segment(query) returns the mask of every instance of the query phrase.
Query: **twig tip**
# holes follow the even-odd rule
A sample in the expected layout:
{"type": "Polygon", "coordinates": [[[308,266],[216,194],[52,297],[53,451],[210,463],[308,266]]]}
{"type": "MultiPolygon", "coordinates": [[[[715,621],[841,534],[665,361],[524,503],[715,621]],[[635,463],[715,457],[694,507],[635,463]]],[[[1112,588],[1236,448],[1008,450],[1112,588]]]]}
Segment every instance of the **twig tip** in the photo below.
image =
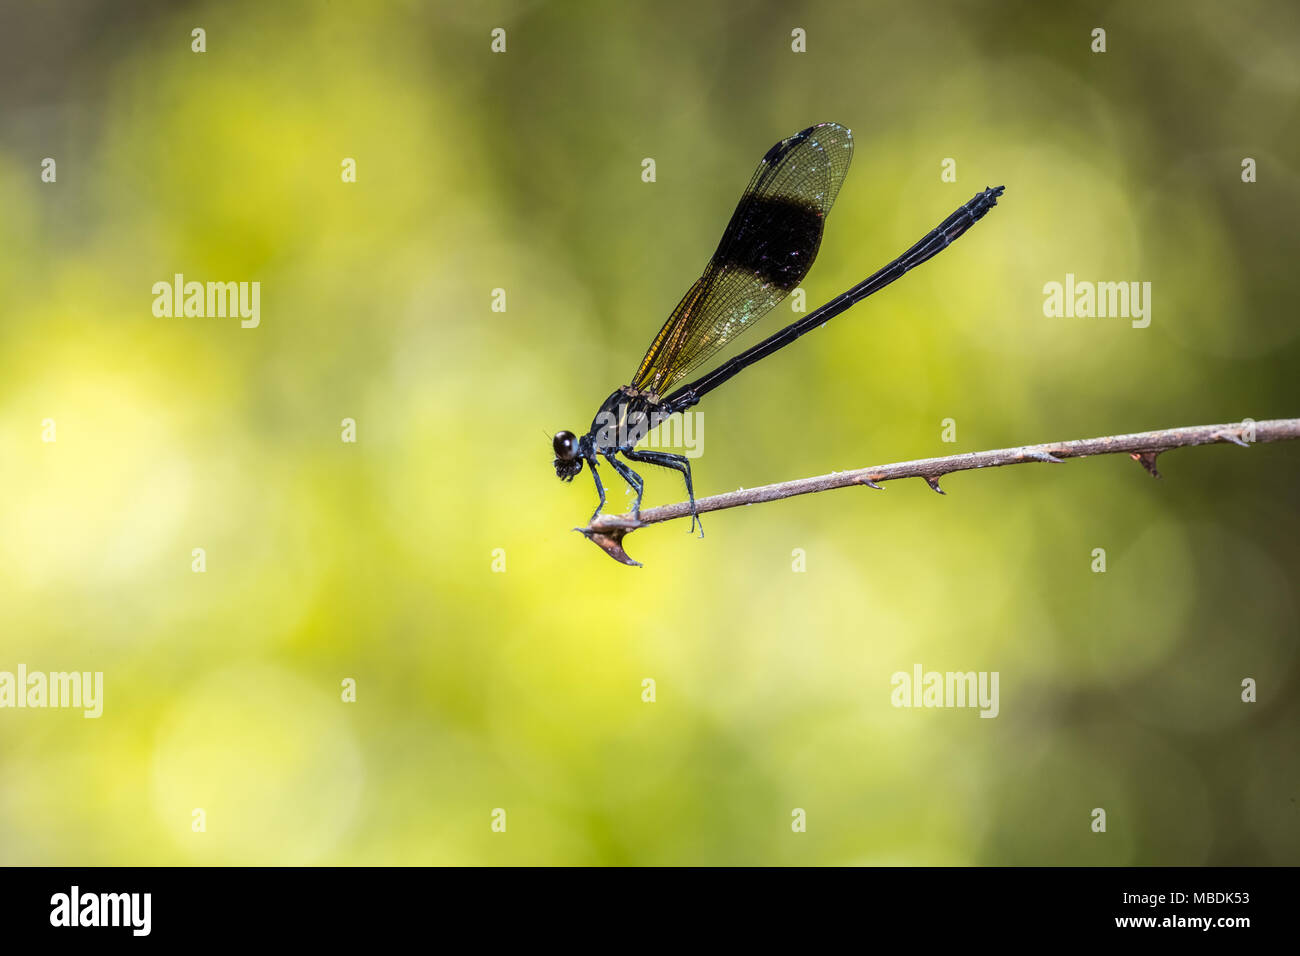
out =
{"type": "Polygon", "coordinates": [[[628,566],[643,567],[641,563],[630,557],[623,547],[622,542],[627,533],[642,525],[638,524],[630,527],[624,526],[617,526],[605,528],[577,527],[572,529],[579,532],[607,553],[612,558],[628,566]]]}

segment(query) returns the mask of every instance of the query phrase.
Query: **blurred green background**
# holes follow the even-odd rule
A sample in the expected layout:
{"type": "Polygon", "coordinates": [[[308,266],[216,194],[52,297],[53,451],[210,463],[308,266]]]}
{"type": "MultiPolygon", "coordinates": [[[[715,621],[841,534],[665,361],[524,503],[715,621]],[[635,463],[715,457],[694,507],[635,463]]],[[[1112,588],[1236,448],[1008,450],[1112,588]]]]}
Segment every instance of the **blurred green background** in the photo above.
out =
{"type": "MultiPolygon", "coordinates": [[[[644,569],[620,567],[572,532],[596,502],[589,476],[558,483],[545,433],[584,429],[707,260],[756,161],[776,140],[825,119],[853,127],[858,150],[806,288],[811,308],[876,270],[985,185],[1007,184],[1001,205],[942,257],[708,398],[699,494],[917,457],[1172,426],[1294,416],[1300,340],[1294,223],[1300,192],[1300,11],[1286,3],[1093,3],[1072,11],[1031,3],[9,3],[0,14],[0,477],[0,669],[104,671],[104,712],[0,710],[0,863],[660,864],[1300,863],[1296,571],[1300,556],[1300,446],[1214,447],[1165,454],[1158,483],[1122,456],[950,476],[940,498],[918,480],[709,514],[702,541],[676,521],[629,539],[644,569]],[[153,317],[151,285],[180,271],[190,279],[262,282],[260,328],[222,319],[153,317]],[[999,671],[1001,715],[891,707],[891,673],[924,669],[999,671]],[[1042,286],[1065,277],[1153,283],[1153,322],[1044,318],[1042,286]],[[1240,702],[1242,678],[1258,680],[1259,703],[1240,702]],[[1107,834],[1090,832],[1092,808],[1108,810],[1107,834]],[[1107,29],[1107,53],[1090,52],[1092,28],[1107,29]],[[42,158],[57,159],[57,183],[40,182],[42,158]],[[1242,158],[1258,161],[1258,183],[1241,182],[1242,158]],[[341,183],[342,158],[357,159],[357,183],[341,183]],[[793,28],[807,30],[807,53],[790,52],[793,28]],[[507,30],[507,53],[489,51],[495,27],[507,30]],[[657,160],[657,182],[641,182],[642,158],[657,160]],[[342,419],[356,419],[357,443],[340,441],[342,419]],[[807,810],[807,833],[791,832],[792,809],[807,810]],[[1093,548],[1106,548],[1108,572],[1092,573],[1093,548]]],[[[680,499],[677,475],[647,469],[647,505],[680,499]]],[[[613,510],[628,502],[607,468],[613,510]]],[[[761,335],[792,317],[781,305],[761,335]]]]}

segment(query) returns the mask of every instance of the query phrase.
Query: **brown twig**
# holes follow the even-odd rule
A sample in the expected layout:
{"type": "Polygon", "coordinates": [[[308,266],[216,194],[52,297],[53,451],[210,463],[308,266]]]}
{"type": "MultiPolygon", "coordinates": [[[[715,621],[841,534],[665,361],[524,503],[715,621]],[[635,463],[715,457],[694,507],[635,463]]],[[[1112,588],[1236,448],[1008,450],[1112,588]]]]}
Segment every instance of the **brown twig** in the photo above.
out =
{"type": "MultiPolygon", "coordinates": [[[[969,453],[883,465],[778,483],[697,499],[696,512],[703,513],[851,486],[880,487],[879,482],[916,477],[923,478],[934,491],[944,495],[938,480],[953,472],[1034,462],[1060,463],[1069,458],[1126,453],[1157,479],[1156,457],[1169,449],[1227,442],[1241,446],[1300,438],[1300,419],[1281,419],[1256,422],[1195,426],[969,453]]],[[[631,531],[656,523],[690,516],[689,503],[681,502],[642,511],[638,522],[629,515],[601,515],[579,531],[617,560],[625,564],[639,566],[623,549],[622,541],[631,531]]]]}

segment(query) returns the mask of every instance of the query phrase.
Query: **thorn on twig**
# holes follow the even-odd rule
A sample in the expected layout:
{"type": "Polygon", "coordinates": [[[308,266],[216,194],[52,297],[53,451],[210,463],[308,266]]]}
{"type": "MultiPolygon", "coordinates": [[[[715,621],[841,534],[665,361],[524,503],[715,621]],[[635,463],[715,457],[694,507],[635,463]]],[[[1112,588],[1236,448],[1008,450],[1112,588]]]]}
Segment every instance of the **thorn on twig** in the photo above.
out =
{"type": "Polygon", "coordinates": [[[872,477],[869,476],[864,478],[861,483],[867,487],[876,490],[884,490],[883,486],[877,483],[872,477]]]}
{"type": "Polygon", "coordinates": [[[1239,434],[1235,434],[1228,431],[1221,431],[1213,433],[1211,437],[1227,441],[1235,444],[1241,447],[1248,448],[1250,447],[1248,442],[1242,440],[1239,434]]]}
{"type": "Polygon", "coordinates": [[[922,476],[932,490],[941,495],[946,494],[939,485],[939,478],[937,477],[922,476]]]}
{"type": "Polygon", "coordinates": [[[574,528],[616,560],[628,566],[642,567],[641,563],[631,558],[623,547],[622,542],[626,534],[644,525],[634,524],[602,528],[574,528]]]}
{"type": "Polygon", "coordinates": [[[1052,463],[1064,463],[1064,459],[1057,457],[1046,451],[1031,449],[1023,450],[1022,457],[1036,461],[1052,463]]]}
{"type": "Polygon", "coordinates": [[[1130,453],[1130,457],[1142,465],[1147,472],[1157,479],[1162,477],[1156,466],[1156,460],[1160,452],[1149,452],[1130,453]]]}

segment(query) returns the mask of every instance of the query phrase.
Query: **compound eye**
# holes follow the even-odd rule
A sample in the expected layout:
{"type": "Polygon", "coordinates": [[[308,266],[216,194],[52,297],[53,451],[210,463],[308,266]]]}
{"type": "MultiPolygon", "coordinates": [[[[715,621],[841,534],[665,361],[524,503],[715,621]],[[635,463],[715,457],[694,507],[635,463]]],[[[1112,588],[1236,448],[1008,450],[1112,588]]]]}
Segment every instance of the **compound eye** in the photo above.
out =
{"type": "Polygon", "coordinates": [[[562,431],[554,435],[553,446],[556,457],[563,460],[571,460],[577,455],[577,438],[572,432],[562,431]]]}

